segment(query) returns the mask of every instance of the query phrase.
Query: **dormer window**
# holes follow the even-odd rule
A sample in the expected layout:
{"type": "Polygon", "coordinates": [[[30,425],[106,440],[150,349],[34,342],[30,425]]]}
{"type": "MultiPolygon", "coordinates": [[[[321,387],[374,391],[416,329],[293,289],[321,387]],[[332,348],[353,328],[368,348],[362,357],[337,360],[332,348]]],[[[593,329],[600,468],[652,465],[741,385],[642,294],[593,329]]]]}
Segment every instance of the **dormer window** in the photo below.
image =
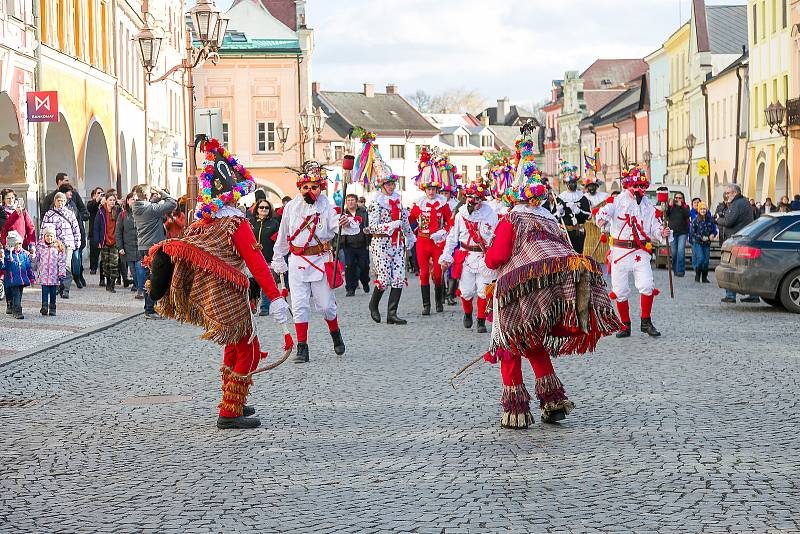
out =
{"type": "Polygon", "coordinates": [[[481,146],[485,148],[488,147],[493,147],[494,143],[493,136],[489,135],[481,135],[481,146]]]}
{"type": "Polygon", "coordinates": [[[457,136],[458,142],[458,146],[461,147],[466,147],[468,143],[468,141],[467,136],[462,135],[458,135],[460,136],[457,136]]]}

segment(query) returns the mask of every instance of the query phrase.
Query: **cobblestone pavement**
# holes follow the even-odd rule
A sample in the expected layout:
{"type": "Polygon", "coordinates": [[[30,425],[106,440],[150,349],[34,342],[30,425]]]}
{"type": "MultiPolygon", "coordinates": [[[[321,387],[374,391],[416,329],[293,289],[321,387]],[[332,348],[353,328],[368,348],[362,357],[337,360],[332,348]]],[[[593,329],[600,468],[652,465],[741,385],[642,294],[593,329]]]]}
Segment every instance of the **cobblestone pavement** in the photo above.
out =
{"type": "MultiPolygon", "coordinates": [[[[26,407],[0,406],[0,532],[412,532],[433,534],[535,532],[800,532],[800,405],[800,370],[796,340],[798,317],[763,305],[721,305],[719,288],[676,279],[676,300],[658,297],[654,320],[665,336],[655,341],[637,333],[628,340],[606,339],[594,356],[559,359],[556,368],[578,408],[562,424],[515,431],[499,429],[500,370],[483,363],[456,392],[446,382],[451,373],[485,348],[488,336],[464,331],[455,307],[426,318],[417,314],[420,300],[415,280],[401,302],[401,313],[411,321],[407,327],[371,324],[366,313],[367,295],[339,299],[348,354],[336,358],[320,316],[311,325],[311,364],[287,364],[257,379],[252,399],[264,424],[255,431],[217,431],[215,425],[220,349],[199,339],[195,328],[134,318],[111,329],[0,368],[0,398],[35,400],[26,407]]],[[[276,346],[278,330],[267,317],[258,320],[269,347],[276,346]]],[[[657,280],[666,287],[663,270],[657,280]]]]}
{"type": "MultiPolygon", "coordinates": [[[[78,289],[73,285],[68,300],[57,298],[57,315],[53,317],[40,315],[41,301],[41,288],[37,285],[25,288],[23,292],[23,309],[24,319],[18,320],[9,315],[0,312],[0,363],[14,358],[18,353],[28,351],[37,347],[101,324],[143,310],[143,301],[134,300],[133,295],[129,290],[117,287],[117,294],[110,294],[98,285],[98,275],[90,276],[87,270],[86,275],[88,284],[86,288],[78,289]]],[[[6,302],[2,301],[0,304],[5,312],[6,302]]]]}

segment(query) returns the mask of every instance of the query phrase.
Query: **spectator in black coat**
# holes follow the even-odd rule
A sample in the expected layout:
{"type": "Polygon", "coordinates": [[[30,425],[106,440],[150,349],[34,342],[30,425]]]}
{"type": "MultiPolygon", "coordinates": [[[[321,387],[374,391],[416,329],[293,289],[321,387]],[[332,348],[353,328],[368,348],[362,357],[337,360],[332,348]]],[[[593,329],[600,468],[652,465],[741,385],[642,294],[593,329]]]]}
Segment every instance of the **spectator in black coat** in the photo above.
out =
{"type": "Polygon", "coordinates": [[[684,195],[680,192],[675,194],[674,199],[667,208],[667,213],[668,225],[673,235],[673,239],[671,243],[672,251],[672,269],[676,276],[681,277],[685,276],[685,254],[686,242],[688,237],[690,220],[691,215],[689,207],[686,205],[684,195]]]}
{"type": "Polygon", "coordinates": [[[360,225],[359,233],[354,235],[342,235],[340,248],[344,252],[345,262],[345,282],[346,296],[354,296],[359,280],[365,293],[369,292],[370,275],[369,270],[369,237],[364,233],[364,229],[368,224],[368,214],[365,208],[358,206],[358,197],[354,194],[348,194],[345,200],[345,213],[357,219],[360,225]]]}
{"type": "MultiPolygon", "coordinates": [[[[740,187],[734,183],[726,186],[724,194],[727,208],[717,217],[717,225],[725,230],[724,234],[726,239],[731,237],[755,219],[752,206],[748,200],[742,196],[740,187]]],[[[736,292],[729,290],[725,290],[726,294],[722,301],[726,303],[736,303],[736,292]]],[[[759,297],[751,295],[742,299],[742,302],[760,302],[759,297]]]]}
{"type": "MultiPolygon", "coordinates": [[[[253,209],[253,214],[250,218],[250,222],[252,229],[267,265],[271,264],[273,257],[273,251],[275,239],[279,230],[280,224],[279,219],[275,218],[273,207],[269,201],[264,198],[256,202],[253,209]]],[[[262,290],[260,293],[260,305],[259,316],[265,316],[269,315],[270,300],[262,290]]],[[[279,277],[273,272],[273,277],[278,284],[279,282],[279,277]]],[[[250,281],[251,285],[256,284],[255,279],[251,277],[250,281]]]]}

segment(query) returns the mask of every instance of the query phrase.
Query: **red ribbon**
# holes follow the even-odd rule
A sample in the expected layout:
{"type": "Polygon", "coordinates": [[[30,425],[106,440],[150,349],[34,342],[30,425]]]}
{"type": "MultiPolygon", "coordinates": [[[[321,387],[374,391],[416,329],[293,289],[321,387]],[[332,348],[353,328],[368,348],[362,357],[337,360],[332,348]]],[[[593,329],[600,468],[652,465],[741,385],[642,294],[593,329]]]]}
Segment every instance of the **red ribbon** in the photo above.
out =
{"type": "Polygon", "coordinates": [[[426,206],[429,210],[429,225],[428,229],[429,233],[433,234],[439,230],[438,211],[438,203],[434,202],[427,202],[426,206]]]}
{"type": "MultiPolygon", "coordinates": [[[[394,221],[400,220],[401,216],[400,199],[391,200],[391,199],[388,201],[391,208],[391,220],[394,221]]],[[[395,246],[399,244],[401,231],[398,229],[393,232],[391,238],[392,242],[395,246]]]]}

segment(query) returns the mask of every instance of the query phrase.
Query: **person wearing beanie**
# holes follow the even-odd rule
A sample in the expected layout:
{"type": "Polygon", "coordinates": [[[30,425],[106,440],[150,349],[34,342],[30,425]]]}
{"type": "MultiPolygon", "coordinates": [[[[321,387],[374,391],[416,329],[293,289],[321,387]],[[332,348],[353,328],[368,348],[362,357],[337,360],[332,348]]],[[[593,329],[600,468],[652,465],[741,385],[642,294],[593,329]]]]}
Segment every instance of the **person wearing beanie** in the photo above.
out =
{"type": "Polygon", "coordinates": [[[31,265],[30,255],[23,248],[23,237],[16,231],[12,230],[7,234],[3,265],[7,290],[7,298],[9,305],[7,312],[17,319],[24,319],[22,308],[22,296],[24,287],[30,286],[34,282],[35,278],[31,265]]]}
{"type": "Polygon", "coordinates": [[[42,226],[41,238],[37,244],[36,267],[36,276],[42,291],[42,306],[40,310],[41,315],[56,316],[56,296],[60,282],[66,277],[66,265],[65,246],[56,238],[56,228],[51,225],[42,226]]]}
{"type": "Polygon", "coordinates": [[[631,323],[628,299],[631,293],[629,286],[629,277],[633,274],[635,287],[640,294],[641,310],[641,331],[652,337],[657,337],[661,335],[652,322],[651,314],[654,297],[661,292],[656,288],[650,261],[654,250],[654,244],[669,244],[670,230],[662,225],[661,214],[645,195],[650,183],[645,168],[635,164],[622,172],[622,184],[623,190],[613,201],[609,201],[597,214],[597,224],[611,236],[609,261],[611,266],[611,279],[612,291],[609,296],[616,301],[618,312],[626,327],[616,334],[618,338],[631,337],[631,323]]]}
{"type": "MultiPolygon", "coordinates": [[[[223,364],[220,369],[223,394],[216,426],[221,429],[258,428],[260,420],[252,416],[256,409],[245,404],[253,381],[252,374],[266,354],[262,352],[248,298],[250,288],[246,268],[271,300],[270,312],[279,323],[287,323],[288,305],[279,292],[248,222],[236,205],[240,198],[255,189],[255,183],[249,171],[215,139],[203,140],[199,148],[206,153],[197,202],[196,220],[186,230],[182,237],[161,241],[150,248],[142,264],[152,272],[147,291],[157,303],[156,309],[162,316],[201,327],[205,330],[202,338],[224,346],[223,364]]],[[[293,345],[291,334],[284,335],[284,350],[290,350],[293,345]]]]}

